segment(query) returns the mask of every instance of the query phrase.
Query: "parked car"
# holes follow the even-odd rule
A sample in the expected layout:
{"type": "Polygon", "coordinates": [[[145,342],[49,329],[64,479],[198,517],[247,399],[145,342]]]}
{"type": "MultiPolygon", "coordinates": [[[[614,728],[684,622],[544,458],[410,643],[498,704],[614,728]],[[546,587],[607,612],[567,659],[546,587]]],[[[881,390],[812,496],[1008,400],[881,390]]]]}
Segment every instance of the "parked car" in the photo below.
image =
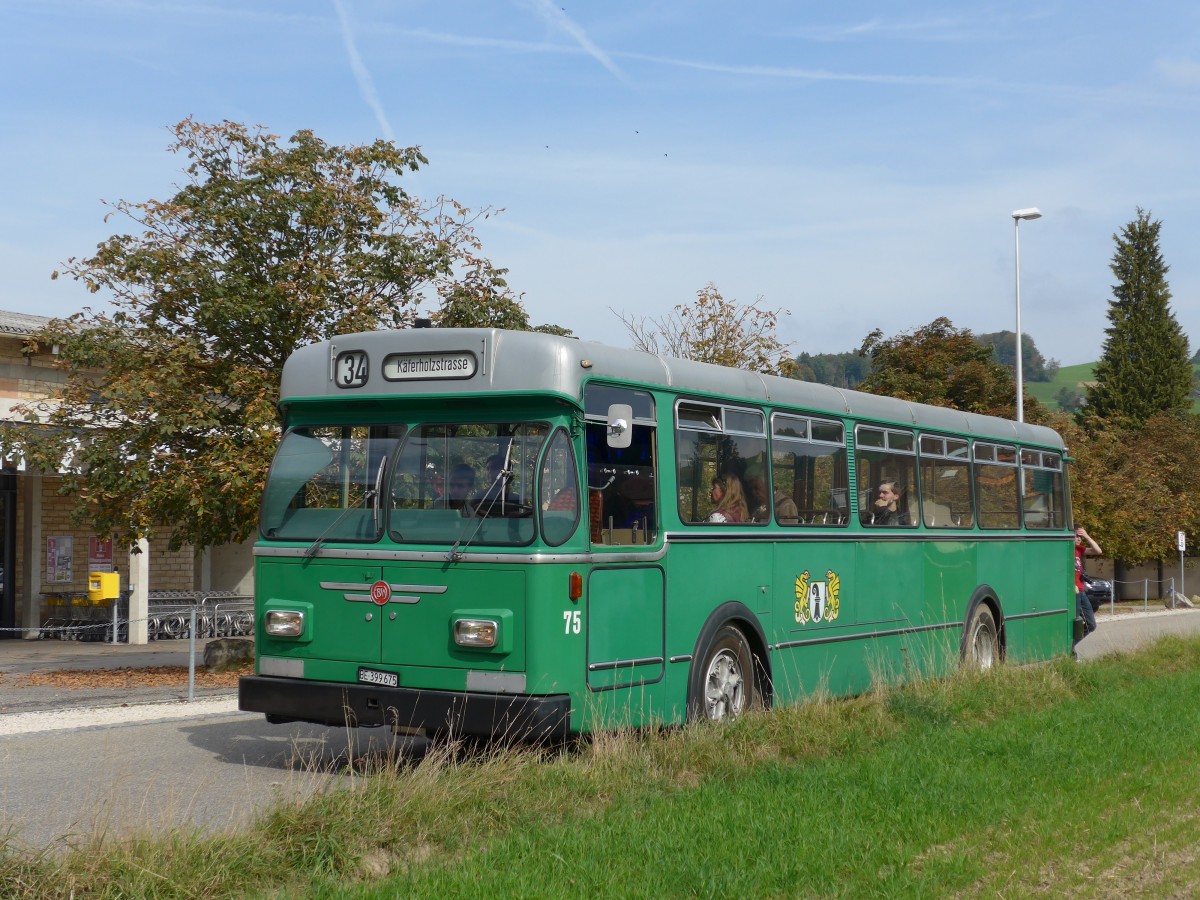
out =
{"type": "Polygon", "coordinates": [[[1087,596],[1091,604],[1093,611],[1099,610],[1101,606],[1109,603],[1114,599],[1112,582],[1090,576],[1085,573],[1083,579],[1087,596]]]}

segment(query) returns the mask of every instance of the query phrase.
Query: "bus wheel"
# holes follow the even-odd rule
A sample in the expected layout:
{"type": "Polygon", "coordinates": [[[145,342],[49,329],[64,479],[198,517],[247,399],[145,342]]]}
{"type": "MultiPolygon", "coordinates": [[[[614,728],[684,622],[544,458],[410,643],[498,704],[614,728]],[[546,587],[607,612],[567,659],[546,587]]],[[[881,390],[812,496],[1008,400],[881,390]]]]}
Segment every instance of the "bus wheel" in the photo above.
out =
{"type": "Polygon", "coordinates": [[[997,629],[994,616],[990,608],[985,603],[979,603],[970,618],[963,650],[964,661],[968,666],[981,671],[989,669],[1000,662],[1000,649],[997,629]]]}
{"type": "Polygon", "coordinates": [[[748,643],[740,630],[732,625],[725,625],[716,634],[706,650],[695,687],[699,689],[699,696],[693,696],[691,706],[697,719],[702,717],[712,721],[721,721],[734,718],[758,702],[753,657],[748,643]]]}

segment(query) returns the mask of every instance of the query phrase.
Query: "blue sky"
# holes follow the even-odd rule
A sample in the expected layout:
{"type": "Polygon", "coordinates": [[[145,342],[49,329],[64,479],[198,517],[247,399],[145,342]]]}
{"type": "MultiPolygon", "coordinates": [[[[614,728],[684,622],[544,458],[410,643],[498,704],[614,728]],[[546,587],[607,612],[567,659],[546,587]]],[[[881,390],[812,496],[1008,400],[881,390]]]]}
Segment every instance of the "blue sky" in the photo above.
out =
{"type": "Polygon", "coordinates": [[[1114,234],[1143,207],[1160,220],[1176,315],[1197,350],[1200,332],[1200,7],[1193,2],[825,3],[775,0],[734,4],[694,0],[295,0],[0,0],[0,308],[58,316],[97,301],[72,281],[49,281],[51,270],[128,225],[105,218],[101,200],[167,198],[184,163],[166,152],[168,126],[186,117],[260,124],[285,137],[304,127],[333,143],[363,143],[382,137],[422,148],[431,165],[406,181],[412,192],[505,209],[479,228],[486,255],[505,268],[535,322],[556,322],[589,339],[629,343],[615,310],[654,317],[713,281],[726,297],[790,310],[779,331],[798,353],[853,350],[874,327],[891,336],[944,316],[979,333],[1014,328],[1013,210],[1037,205],[1045,218],[1021,224],[1022,323],[1045,354],[1067,365],[1096,359],[1102,351],[1114,234]]]}

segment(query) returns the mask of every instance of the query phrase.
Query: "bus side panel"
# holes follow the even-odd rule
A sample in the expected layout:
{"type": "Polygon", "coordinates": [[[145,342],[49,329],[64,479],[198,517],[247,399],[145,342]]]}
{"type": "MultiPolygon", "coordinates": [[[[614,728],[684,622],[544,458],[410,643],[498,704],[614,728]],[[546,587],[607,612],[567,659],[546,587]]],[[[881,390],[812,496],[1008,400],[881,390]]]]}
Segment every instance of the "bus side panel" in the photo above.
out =
{"type": "Polygon", "coordinates": [[[862,602],[857,608],[860,631],[866,636],[876,636],[866,644],[863,660],[869,677],[868,684],[889,684],[911,677],[916,665],[909,648],[913,641],[912,630],[922,624],[920,611],[925,593],[925,563],[922,545],[910,539],[887,540],[866,538],[856,544],[856,568],[862,602]]]}
{"type": "Polygon", "coordinates": [[[864,668],[864,641],[842,639],[856,631],[862,596],[854,562],[856,552],[854,542],[833,540],[829,542],[803,542],[781,543],[776,546],[772,587],[774,628],[769,637],[773,644],[785,644],[771,658],[776,704],[790,704],[820,694],[849,692],[866,683],[860,674],[864,668]]]}
{"type": "MultiPolygon", "coordinates": [[[[738,542],[725,543],[715,542],[710,544],[678,543],[671,545],[665,567],[667,582],[667,657],[689,657],[695,652],[703,653],[704,649],[695,647],[701,630],[713,611],[725,602],[740,602],[756,616],[769,641],[771,633],[772,559],[773,549],[770,543],[738,542]]],[[[700,666],[705,661],[698,656],[688,662],[669,663],[662,696],[669,697],[670,706],[662,712],[667,719],[682,722],[686,717],[686,698],[690,666],[700,666]]]]}
{"type": "Polygon", "coordinates": [[[921,630],[914,633],[909,652],[910,661],[922,676],[942,675],[951,671],[958,665],[967,606],[979,585],[977,561],[977,543],[972,540],[954,540],[929,541],[924,546],[925,568],[924,602],[920,622],[921,630]]]}
{"type": "Polygon", "coordinates": [[[977,556],[978,564],[977,568],[979,585],[988,585],[996,594],[1004,621],[1003,625],[1006,657],[1011,661],[1020,662],[1029,658],[1026,648],[1026,627],[1028,621],[1025,617],[1029,609],[1025,591],[1026,542],[1018,535],[1005,540],[983,540],[978,543],[977,556]]]}
{"type": "Polygon", "coordinates": [[[1009,658],[1016,663],[1070,653],[1073,643],[1073,625],[1075,614],[1074,567],[1072,544],[1068,538],[1056,541],[1034,540],[1025,542],[1024,581],[1023,588],[1030,617],[1022,622],[1022,639],[1016,655],[1010,649],[1009,658]]]}

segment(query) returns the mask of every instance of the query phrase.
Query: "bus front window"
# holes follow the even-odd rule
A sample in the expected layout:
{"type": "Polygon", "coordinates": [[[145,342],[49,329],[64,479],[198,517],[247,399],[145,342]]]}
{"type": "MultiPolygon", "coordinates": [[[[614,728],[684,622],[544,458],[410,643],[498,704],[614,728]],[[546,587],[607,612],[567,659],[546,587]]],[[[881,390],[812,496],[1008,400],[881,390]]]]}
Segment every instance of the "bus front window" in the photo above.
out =
{"type": "Polygon", "coordinates": [[[264,491],[260,524],[261,533],[268,539],[290,540],[375,541],[382,523],[377,495],[386,462],[403,432],[402,426],[337,426],[300,426],[286,433],[274,458],[264,491]]]}
{"type": "Polygon", "coordinates": [[[428,424],[412,429],[397,459],[390,486],[390,535],[396,542],[452,544],[458,542],[487,545],[521,545],[530,543],[535,535],[536,484],[537,464],[550,430],[546,423],[480,423],[472,424],[428,424]]]}

